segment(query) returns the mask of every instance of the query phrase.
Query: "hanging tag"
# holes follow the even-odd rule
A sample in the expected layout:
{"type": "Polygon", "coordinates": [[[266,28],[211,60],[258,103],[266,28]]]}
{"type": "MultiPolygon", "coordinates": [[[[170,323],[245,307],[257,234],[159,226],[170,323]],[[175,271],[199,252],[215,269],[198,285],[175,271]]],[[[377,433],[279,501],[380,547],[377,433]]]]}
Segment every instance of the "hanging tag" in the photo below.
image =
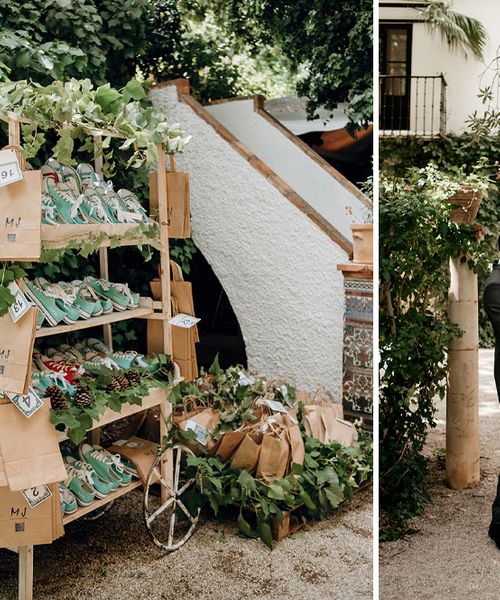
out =
{"type": "Polygon", "coordinates": [[[28,418],[32,416],[37,410],[43,406],[43,402],[41,399],[32,387],[30,387],[28,394],[24,395],[6,392],[7,396],[16,407],[28,418]]]}
{"type": "Polygon", "coordinates": [[[0,150],[0,187],[5,186],[23,179],[22,173],[16,153],[14,150],[0,150]]]}
{"type": "Polygon", "coordinates": [[[273,400],[266,400],[266,403],[273,411],[282,413],[287,414],[287,410],[281,402],[273,400]]]}
{"type": "Polygon", "coordinates": [[[28,312],[30,308],[30,304],[29,302],[19,287],[16,282],[11,282],[8,286],[9,289],[14,296],[15,300],[14,304],[9,307],[9,313],[14,323],[16,323],[22,316],[28,312]]]}
{"type": "Polygon", "coordinates": [[[34,508],[43,502],[51,498],[52,494],[48,486],[47,485],[43,485],[32,488],[29,488],[21,491],[24,497],[29,504],[31,508],[34,508]]]}
{"type": "Polygon", "coordinates": [[[206,445],[209,434],[208,430],[199,424],[189,419],[184,426],[184,431],[192,431],[195,433],[195,437],[196,441],[202,445],[206,445]]]}
{"type": "Polygon", "coordinates": [[[196,324],[202,319],[182,313],[180,313],[168,321],[172,325],[183,328],[191,328],[196,324]]]}

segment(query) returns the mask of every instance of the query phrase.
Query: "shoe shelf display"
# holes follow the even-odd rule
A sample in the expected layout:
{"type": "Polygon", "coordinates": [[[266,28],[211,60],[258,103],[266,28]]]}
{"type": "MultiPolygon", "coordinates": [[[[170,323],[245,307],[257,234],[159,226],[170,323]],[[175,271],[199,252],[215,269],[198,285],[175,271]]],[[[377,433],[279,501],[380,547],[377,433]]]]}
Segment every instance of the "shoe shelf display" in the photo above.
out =
{"type": "MultiPolygon", "coordinates": [[[[130,190],[114,190],[112,183],[102,177],[102,159],[97,152],[93,164],[81,163],[75,168],[62,166],[53,159],[41,167],[41,240],[47,248],[64,248],[69,242],[99,235],[102,239],[98,249],[100,270],[99,277],[53,282],[40,278],[26,278],[18,283],[29,302],[40,310],[34,337],[41,338],[98,326],[102,327],[103,347],[94,352],[78,345],[47,349],[44,354],[34,351],[31,384],[46,403],[52,397],[52,409],[71,395],[72,382],[64,365],[71,362],[68,352],[78,359],[74,367],[91,371],[93,366],[116,364],[121,369],[137,365],[144,368],[145,357],[132,352],[114,352],[112,324],[127,319],[154,319],[163,336],[163,354],[172,356],[170,284],[169,269],[169,243],[166,172],[166,157],[163,147],[159,143],[155,197],[157,219],[153,221],[130,190]],[[110,281],[108,269],[109,254],[115,246],[134,245],[135,240],[129,232],[149,226],[155,227],[160,256],[161,296],[159,300],[141,297],[135,291],[132,283],[110,281]],[[112,244],[106,236],[124,238],[112,244]]],[[[64,525],[112,502],[117,498],[143,486],[143,482],[127,472],[117,458],[99,447],[99,428],[152,407],[161,407],[160,440],[167,432],[167,421],[171,414],[171,406],[168,400],[169,386],[151,388],[140,404],[123,403],[119,413],[108,407],[98,419],[94,419],[78,456],[63,456],[67,480],[51,484],[54,495],[60,496],[64,525]]],[[[33,596],[33,545],[13,546],[12,542],[3,544],[0,529],[0,545],[19,553],[19,599],[30,600],[33,596]]],[[[161,503],[171,502],[175,489],[172,456],[167,452],[155,463],[161,484],[161,503]]],[[[10,113],[0,118],[9,124],[9,145],[18,147],[22,144],[20,124],[27,120],[10,113]]],[[[107,131],[95,131],[94,147],[99,148],[104,137],[120,137],[107,131]]],[[[57,431],[60,444],[69,438],[64,432],[57,431]]],[[[173,384],[182,380],[177,368],[173,384]]],[[[79,403],[86,403],[84,392],[79,398],[79,403]]]]}

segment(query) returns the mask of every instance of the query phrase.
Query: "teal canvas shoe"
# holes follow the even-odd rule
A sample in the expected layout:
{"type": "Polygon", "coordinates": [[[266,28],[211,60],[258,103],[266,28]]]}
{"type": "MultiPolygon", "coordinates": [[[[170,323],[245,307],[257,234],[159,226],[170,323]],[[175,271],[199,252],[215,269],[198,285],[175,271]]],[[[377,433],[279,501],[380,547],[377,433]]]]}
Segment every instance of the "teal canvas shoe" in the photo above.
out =
{"type": "Polygon", "coordinates": [[[54,299],[49,297],[40,289],[32,283],[26,278],[23,279],[25,286],[24,292],[28,299],[36,305],[42,312],[45,318],[49,323],[50,325],[55,326],[64,320],[66,316],[65,312],[59,309],[54,299]]]}
{"type": "Polygon", "coordinates": [[[61,505],[61,511],[63,516],[73,514],[77,510],[78,506],[77,500],[72,492],[68,489],[64,483],[60,482],[58,485],[59,489],[61,505]]]}
{"type": "Polygon", "coordinates": [[[116,487],[129,485],[131,481],[131,475],[126,473],[121,462],[121,457],[117,454],[112,454],[98,445],[91,446],[86,443],[82,443],[79,448],[80,457],[90,463],[101,476],[118,484],[116,487]]]}
{"type": "Polygon", "coordinates": [[[66,461],[78,474],[79,478],[86,481],[91,485],[94,490],[95,496],[100,499],[107,497],[110,492],[114,489],[112,483],[100,477],[91,465],[85,461],[78,460],[71,456],[66,457],[66,461]]]}
{"type": "Polygon", "coordinates": [[[65,465],[68,477],[64,483],[76,498],[77,502],[80,506],[90,506],[95,499],[95,491],[91,484],[85,479],[80,479],[78,471],[74,469],[74,468],[66,462],[65,465]]]}

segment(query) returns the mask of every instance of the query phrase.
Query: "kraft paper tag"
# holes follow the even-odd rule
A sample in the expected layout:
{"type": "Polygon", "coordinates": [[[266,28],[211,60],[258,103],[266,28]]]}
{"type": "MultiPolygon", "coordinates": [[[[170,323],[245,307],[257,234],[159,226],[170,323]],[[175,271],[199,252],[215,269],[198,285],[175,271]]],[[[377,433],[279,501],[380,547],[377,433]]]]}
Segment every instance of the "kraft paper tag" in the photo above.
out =
{"type": "Polygon", "coordinates": [[[5,186],[23,179],[22,173],[16,153],[14,150],[0,150],[0,187],[5,186]]]}
{"type": "Polygon", "coordinates": [[[32,387],[30,387],[28,394],[24,395],[6,392],[6,394],[13,404],[28,418],[32,416],[37,410],[43,406],[43,402],[41,399],[32,387]]]}
{"type": "Polygon", "coordinates": [[[27,313],[31,305],[19,287],[16,282],[11,282],[8,287],[11,292],[15,298],[15,302],[8,309],[14,323],[15,323],[23,316],[27,313]]]}

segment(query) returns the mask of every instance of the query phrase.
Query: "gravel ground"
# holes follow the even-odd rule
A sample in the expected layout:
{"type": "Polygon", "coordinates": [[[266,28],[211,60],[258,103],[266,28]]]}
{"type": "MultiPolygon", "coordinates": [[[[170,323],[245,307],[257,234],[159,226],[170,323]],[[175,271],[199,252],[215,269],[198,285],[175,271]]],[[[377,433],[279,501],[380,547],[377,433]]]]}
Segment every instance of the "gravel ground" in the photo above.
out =
{"type": "MultiPolygon", "coordinates": [[[[444,471],[438,468],[431,491],[434,502],[426,508],[423,514],[412,521],[411,526],[417,530],[416,534],[397,541],[382,544],[380,552],[380,600],[413,600],[450,599],[495,600],[500,597],[500,552],[489,538],[487,532],[491,514],[491,504],[495,496],[497,476],[500,471],[500,409],[493,377],[493,350],[481,350],[479,355],[481,456],[481,482],[477,487],[460,492],[447,488],[444,481],[444,471]]],[[[445,405],[443,401],[439,407],[437,430],[432,431],[429,438],[429,451],[435,454],[445,447],[445,405]]]]}
{"type": "MultiPolygon", "coordinates": [[[[142,493],[134,492],[118,500],[106,516],[95,522],[76,521],[67,527],[65,536],[51,544],[35,548],[34,600],[258,600],[363,600],[372,598],[372,514],[371,491],[366,489],[340,511],[325,521],[308,525],[292,538],[276,543],[271,553],[261,542],[240,537],[235,530],[234,523],[205,520],[198,528],[191,540],[174,554],[166,555],[153,545],[142,523],[142,493]]],[[[17,556],[5,550],[0,550],[0,600],[16,599],[17,573],[17,556]]]]}

